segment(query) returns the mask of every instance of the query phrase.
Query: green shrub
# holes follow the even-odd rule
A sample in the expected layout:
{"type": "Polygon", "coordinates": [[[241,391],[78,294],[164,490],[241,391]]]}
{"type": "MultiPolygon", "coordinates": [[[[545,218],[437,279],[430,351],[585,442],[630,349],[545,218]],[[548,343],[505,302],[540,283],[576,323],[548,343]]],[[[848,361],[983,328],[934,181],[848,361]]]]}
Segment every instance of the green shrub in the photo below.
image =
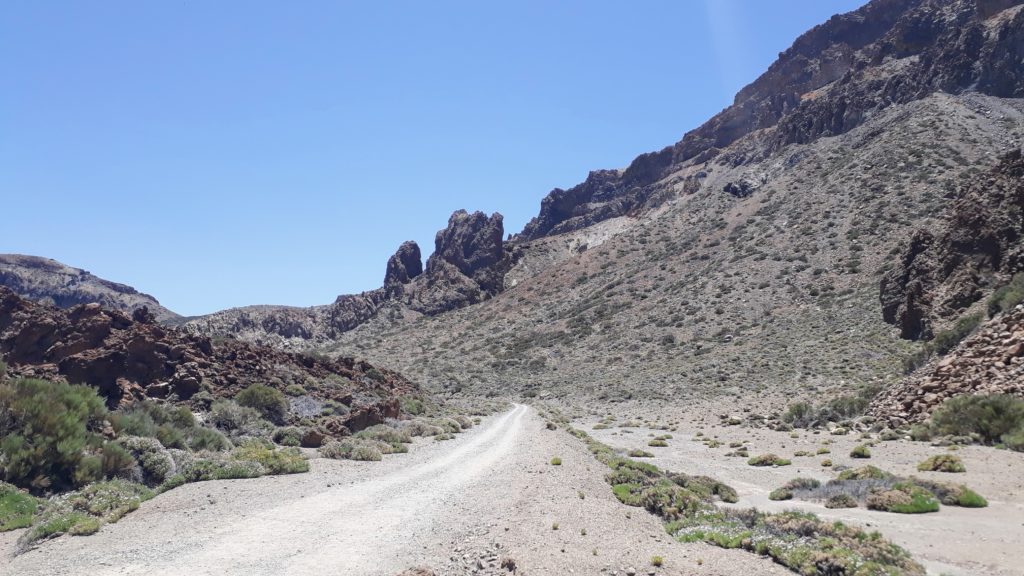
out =
{"type": "Polygon", "coordinates": [[[143,486],[123,480],[112,480],[92,484],[80,490],[53,500],[35,520],[34,524],[19,540],[19,545],[24,548],[39,540],[67,533],[74,535],[85,535],[94,533],[105,523],[114,523],[130,512],[136,510],[142,502],[153,497],[153,492],[143,486]]]}
{"type": "Polygon", "coordinates": [[[783,487],[771,491],[768,496],[770,500],[777,501],[781,501],[788,500],[792,499],[794,495],[792,491],[788,489],[783,487]]]}
{"type": "Polygon", "coordinates": [[[635,458],[647,458],[654,457],[653,453],[644,450],[638,449],[633,449],[628,452],[628,456],[635,458]]]}
{"type": "Polygon", "coordinates": [[[1005,435],[1012,440],[1015,434],[1024,434],[1024,398],[1007,395],[964,395],[948,399],[934,412],[927,426],[927,433],[933,436],[962,436],[977,435],[983,443],[991,445],[1003,442],[1005,435]]]}
{"type": "Polygon", "coordinates": [[[238,461],[251,461],[259,463],[268,473],[273,475],[305,472],[309,471],[309,464],[299,449],[293,447],[276,449],[262,442],[256,441],[246,441],[232,452],[232,459],[238,461]]]}
{"type": "Polygon", "coordinates": [[[559,466],[563,463],[560,457],[553,457],[550,462],[551,465],[555,466],[559,466]]]}
{"type": "Polygon", "coordinates": [[[762,466],[782,466],[791,465],[790,461],[782,458],[774,454],[765,454],[750,458],[748,461],[748,465],[761,467],[762,466]]]}
{"type": "Polygon", "coordinates": [[[104,419],[106,411],[102,401],[91,387],[64,384],[32,379],[19,379],[0,383],[0,479],[37,492],[49,489],[63,490],[101,479],[104,474],[102,458],[94,455],[102,449],[103,437],[96,433],[104,419]]]}
{"type": "Polygon", "coordinates": [[[263,418],[278,425],[283,424],[288,410],[288,402],[283,393],[271,387],[261,384],[254,384],[237,394],[235,400],[239,405],[257,410],[263,418]]]}
{"type": "Polygon", "coordinates": [[[989,317],[993,317],[1001,312],[1011,310],[1018,304],[1024,301],[1024,272],[1019,272],[1013,276],[1009,283],[1001,287],[994,292],[988,301],[988,311],[989,317]]]}
{"type": "Polygon", "coordinates": [[[288,446],[295,447],[300,445],[303,432],[299,428],[291,426],[286,427],[281,427],[276,429],[272,438],[274,442],[283,446],[288,446]]]}
{"type": "Polygon", "coordinates": [[[302,396],[306,394],[305,388],[297,384],[288,385],[285,389],[285,393],[290,396],[302,396]]]}
{"type": "Polygon", "coordinates": [[[118,439],[117,443],[130,453],[141,469],[142,477],[136,479],[148,486],[155,486],[161,484],[170,476],[177,472],[177,467],[172,457],[165,447],[155,438],[127,436],[118,439]]]}
{"type": "Polygon", "coordinates": [[[215,429],[198,426],[192,429],[188,441],[188,448],[194,451],[210,451],[215,452],[227,450],[233,447],[223,434],[215,429]]]}
{"type": "Polygon", "coordinates": [[[226,431],[234,437],[239,436],[266,436],[272,433],[273,425],[262,417],[258,411],[250,407],[242,406],[232,400],[217,400],[211,405],[210,420],[216,428],[226,431]]]}
{"type": "Polygon", "coordinates": [[[379,449],[370,443],[351,439],[346,439],[341,441],[336,441],[330,442],[319,448],[318,452],[322,457],[334,459],[345,459],[361,461],[378,461],[382,460],[382,455],[379,449]]]}
{"type": "Polygon", "coordinates": [[[844,470],[838,475],[838,480],[879,480],[890,479],[895,476],[874,466],[868,465],[860,468],[844,470]]]}
{"type": "Polygon", "coordinates": [[[941,454],[930,457],[917,466],[918,471],[932,471],[954,473],[962,473],[967,471],[961,459],[955,455],[947,454],[941,454]]]}
{"type": "Polygon", "coordinates": [[[845,494],[836,494],[829,497],[825,502],[825,507],[830,509],[849,508],[854,508],[858,507],[858,502],[851,495],[845,494]]]}
{"type": "Polygon", "coordinates": [[[895,485],[890,489],[877,491],[869,495],[867,499],[867,505],[869,509],[896,513],[911,514],[937,512],[939,508],[939,502],[931,492],[910,482],[902,482],[895,485]]]}
{"type": "Polygon", "coordinates": [[[870,451],[867,445],[861,445],[857,446],[851,450],[850,457],[852,458],[865,459],[871,457],[870,451]]]}
{"type": "Polygon", "coordinates": [[[16,487],[10,484],[0,482],[0,532],[27,527],[31,524],[33,517],[41,506],[42,501],[22,492],[16,487]]]}

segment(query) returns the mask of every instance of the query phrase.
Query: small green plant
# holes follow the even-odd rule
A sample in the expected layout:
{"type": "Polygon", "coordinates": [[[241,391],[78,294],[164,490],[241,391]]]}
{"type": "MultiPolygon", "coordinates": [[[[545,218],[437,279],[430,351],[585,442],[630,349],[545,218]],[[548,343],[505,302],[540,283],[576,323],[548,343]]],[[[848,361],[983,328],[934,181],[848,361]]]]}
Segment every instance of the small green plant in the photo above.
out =
{"type": "Polygon", "coordinates": [[[554,522],[552,525],[552,530],[558,530],[559,528],[559,524],[558,522],[554,522]]]}
{"type": "Polygon", "coordinates": [[[993,317],[1004,311],[1010,310],[1023,301],[1024,301],[1024,272],[1019,272],[1012,277],[1008,284],[1001,287],[996,290],[989,299],[987,305],[989,317],[993,317]]]}
{"type": "Polygon", "coordinates": [[[870,451],[867,445],[861,444],[852,449],[850,453],[850,458],[865,459],[872,457],[870,451]]]}
{"type": "Polygon", "coordinates": [[[636,458],[648,458],[655,457],[653,453],[644,450],[638,449],[633,449],[628,452],[628,456],[636,458]]]}
{"type": "Polygon", "coordinates": [[[0,532],[27,527],[32,523],[32,518],[41,505],[42,501],[20,491],[14,485],[0,482],[0,532]]]}
{"type": "Polygon", "coordinates": [[[967,471],[961,459],[955,455],[947,454],[941,454],[930,457],[917,466],[918,471],[931,471],[953,473],[962,473],[967,471]]]}
{"type": "Polygon", "coordinates": [[[767,466],[783,466],[790,465],[791,461],[780,457],[774,454],[765,454],[750,458],[747,465],[760,467],[767,466]]]}
{"type": "Polygon", "coordinates": [[[276,424],[283,424],[288,408],[288,401],[282,392],[276,389],[262,384],[253,384],[236,395],[235,400],[239,405],[255,409],[264,418],[276,424]]]}
{"type": "Polygon", "coordinates": [[[829,497],[825,502],[825,507],[830,509],[849,508],[855,508],[859,506],[857,500],[848,494],[836,494],[829,497]]]}
{"type": "Polygon", "coordinates": [[[664,439],[658,438],[654,438],[648,442],[648,446],[653,447],[667,447],[668,443],[664,439]]]}
{"type": "Polygon", "coordinates": [[[939,511],[939,501],[931,492],[912,483],[902,482],[895,485],[890,489],[877,491],[867,496],[867,505],[868,509],[905,514],[915,514],[935,512],[939,511]]]}
{"type": "Polygon", "coordinates": [[[662,567],[664,563],[664,561],[663,557],[659,556],[653,556],[651,559],[651,565],[657,567],[662,567]]]}
{"type": "Polygon", "coordinates": [[[560,466],[562,463],[562,459],[559,457],[554,457],[550,460],[550,464],[554,466],[560,466]]]}

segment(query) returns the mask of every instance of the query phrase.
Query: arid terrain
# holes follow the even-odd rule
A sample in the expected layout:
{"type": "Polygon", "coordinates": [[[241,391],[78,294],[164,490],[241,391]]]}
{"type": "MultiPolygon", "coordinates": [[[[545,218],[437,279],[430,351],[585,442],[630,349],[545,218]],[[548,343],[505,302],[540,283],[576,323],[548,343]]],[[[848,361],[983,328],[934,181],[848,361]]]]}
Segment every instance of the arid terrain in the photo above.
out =
{"type": "Polygon", "coordinates": [[[43,257],[0,254],[0,574],[104,574],[601,575],[798,574],[809,576],[1024,575],[1024,275],[1024,3],[1020,0],[874,0],[808,30],[726,108],[670,146],[638,156],[627,167],[595,170],[579,185],[551,190],[522,231],[506,230],[503,216],[455,208],[429,248],[405,241],[385,263],[380,287],[312,307],[250,305],[193,317],[179,316],[145,293],[43,257]]]}

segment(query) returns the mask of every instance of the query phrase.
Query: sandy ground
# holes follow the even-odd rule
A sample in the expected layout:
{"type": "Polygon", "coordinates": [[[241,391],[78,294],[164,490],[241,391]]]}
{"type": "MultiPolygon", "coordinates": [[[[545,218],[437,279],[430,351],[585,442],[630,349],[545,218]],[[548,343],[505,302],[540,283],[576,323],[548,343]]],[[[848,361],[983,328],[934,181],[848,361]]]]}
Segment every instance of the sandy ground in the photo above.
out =
{"type": "Polygon", "coordinates": [[[659,520],[640,509],[626,507],[615,500],[603,478],[605,472],[578,440],[561,430],[546,430],[542,419],[531,409],[517,404],[511,411],[485,419],[482,425],[447,442],[421,441],[408,454],[389,456],[378,464],[314,459],[310,474],[191,484],[162,494],[119,522],[90,537],[58,537],[18,557],[11,556],[17,532],[0,535],[0,574],[7,575],[268,575],[272,574],[391,575],[411,566],[427,566],[442,574],[498,574],[501,559],[514,558],[520,574],[539,575],[591,574],[623,574],[632,567],[640,574],[788,574],[784,569],[754,555],[697,544],[677,544],[666,535],[659,520]],[[650,563],[653,555],[664,557],[664,566],[655,570],[650,563]],[[560,467],[549,464],[554,455],[563,459],[560,467]]]}
{"type": "Polygon", "coordinates": [[[909,551],[933,574],[1011,576],[1024,576],[1024,460],[1024,454],[982,447],[966,447],[954,452],[963,459],[968,472],[959,474],[916,471],[917,464],[929,457],[949,450],[924,443],[902,440],[880,443],[871,448],[871,459],[850,459],[850,449],[863,442],[857,433],[841,436],[797,430],[795,439],[790,433],[733,426],[707,425],[711,419],[674,414],[661,421],[674,423],[675,431],[646,428],[613,428],[593,431],[594,420],[580,425],[597,439],[621,450],[640,448],[656,454],[649,461],[668,470],[713,476],[735,487],[741,498],[737,506],[773,511],[799,509],[877,530],[909,551]],[[796,501],[775,502],[768,499],[768,493],[796,476],[827,480],[835,477],[838,469],[869,464],[899,475],[966,484],[989,500],[988,508],[970,509],[944,506],[937,514],[905,515],[857,509],[828,510],[820,503],[796,501]],[[730,442],[746,442],[751,456],[770,452],[792,460],[792,465],[766,468],[748,466],[746,458],[727,457],[730,442]],[[651,437],[668,433],[673,435],[665,448],[648,447],[651,437]],[[724,444],[711,449],[694,437],[699,432],[724,444]],[[830,449],[830,454],[794,457],[796,451],[816,452],[820,448],[830,449]],[[826,458],[834,462],[832,469],[819,465],[826,458]]]}

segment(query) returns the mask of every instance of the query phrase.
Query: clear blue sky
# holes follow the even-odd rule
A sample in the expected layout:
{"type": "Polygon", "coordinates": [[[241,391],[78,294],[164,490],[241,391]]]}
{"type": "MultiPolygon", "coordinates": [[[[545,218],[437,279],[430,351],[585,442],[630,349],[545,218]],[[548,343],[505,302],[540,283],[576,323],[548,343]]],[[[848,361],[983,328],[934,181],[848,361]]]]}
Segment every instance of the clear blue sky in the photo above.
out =
{"type": "Polygon", "coordinates": [[[857,8],[861,0],[756,0],[431,2],[83,1],[7,0],[0,7],[0,251],[47,256],[151,293],[176,312],[192,315],[254,303],[310,305],[381,285],[387,257],[406,239],[418,241],[426,256],[432,251],[434,234],[457,208],[504,213],[507,233],[521,230],[550,188],[574,186],[592,169],[623,167],[636,155],[668,145],[730,103],[734,92],[760,74],[799,34],[833,14],[857,8]]]}

